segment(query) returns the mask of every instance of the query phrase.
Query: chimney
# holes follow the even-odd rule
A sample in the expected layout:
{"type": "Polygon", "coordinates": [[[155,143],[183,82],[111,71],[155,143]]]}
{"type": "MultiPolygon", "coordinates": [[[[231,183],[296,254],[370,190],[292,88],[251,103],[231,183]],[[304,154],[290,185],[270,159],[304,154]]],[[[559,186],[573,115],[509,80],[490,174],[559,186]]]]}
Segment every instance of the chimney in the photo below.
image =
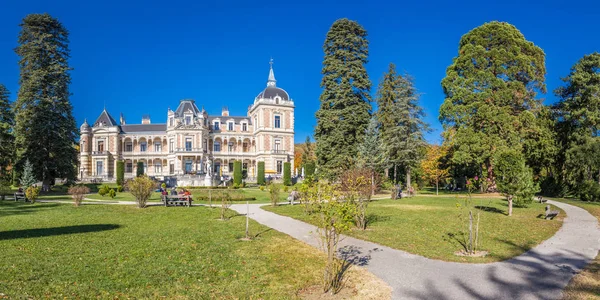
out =
{"type": "Polygon", "coordinates": [[[229,116],[229,111],[227,106],[224,106],[222,109],[222,116],[229,116]]]}
{"type": "Polygon", "coordinates": [[[149,115],[146,115],[142,116],[142,124],[151,124],[150,116],[149,115]]]}

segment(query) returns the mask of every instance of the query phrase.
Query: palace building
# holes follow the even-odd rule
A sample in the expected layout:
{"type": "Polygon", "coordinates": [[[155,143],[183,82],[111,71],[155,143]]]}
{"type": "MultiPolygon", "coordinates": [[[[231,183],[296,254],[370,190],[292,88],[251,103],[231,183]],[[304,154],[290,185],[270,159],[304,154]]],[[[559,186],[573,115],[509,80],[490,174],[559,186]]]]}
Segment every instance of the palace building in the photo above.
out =
{"type": "Polygon", "coordinates": [[[145,174],[159,178],[171,176],[180,177],[207,176],[216,177],[233,174],[233,161],[241,161],[250,180],[256,177],[258,162],[265,161],[265,175],[276,177],[283,175],[283,162],[294,162],[294,102],[284,89],[277,87],[271,60],[271,65],[266,88],[259,93],[249,107],[246,116],[231,116],[227,107],[223,108],[220,115],[210,115],[193,100],[185,99],[180,101],[176,110],[167,110],[167,124],[153,124],[148,116],[142,117],[141,124],[128,124],[122,114],[118,123],[105,108],[91,126],[86,120],[81,126],[79,175],[81,180],[100,179],[110,181],[116,179],[117,161],[122,160],[125,165],[125,178],[135,177],[138,162],[143,162],[145,174]]]}

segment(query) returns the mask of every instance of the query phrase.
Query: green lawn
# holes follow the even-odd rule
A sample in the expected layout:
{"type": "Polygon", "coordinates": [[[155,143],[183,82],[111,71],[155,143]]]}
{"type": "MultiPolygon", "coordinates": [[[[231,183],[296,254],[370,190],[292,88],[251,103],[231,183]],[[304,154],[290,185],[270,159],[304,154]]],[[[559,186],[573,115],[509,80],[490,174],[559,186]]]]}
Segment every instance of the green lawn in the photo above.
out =
{"type": "Polygon", "coordinates": [[[0,246],[3,262],[0,266],[0,291],[3,297],[23,299],[35,298],[169,298],[212,299],[216,298],[273,299],[297,298],[296,293],[304,287],[319,284],[324,256],[314,249],[285,235],[251,221],[251,233],[258,236],[254,241],[248,242],[238,240],[244,233],[245,217],[236,216],[227,221],[217,221],[219,210],[202,207],[184,208],[151,207],[141,210],[132,206],[86,205],[79,207],[54,203],[26,204],[4,201],[0,203],[0,246]]]}
{"type": "MultiPolygon", "coordinates": [[[[464,202],[461,198],[451,197],[435,197],[420,196],[409,199],[373,201],[368,208],[368,213],[372,221],[366,231],[354,229],[348,235],[427,257],[441,260],[478,263],[500,261],[521,254],[552,236],[562,226],[562,219],[544,220],[536,217],[544,212],[544,205],[534,203],[528,208],[514,208],[512,217],[505,216],[507,209],[506,202],[500,199],[474,199],[476,205],[487,207],[481,214],[479,249],[489,251],[489,255],[484,258],[468,258],[455,256],[454,252],[462,248],[457,238],[451,238],[449,234],[460,237],[459,230],[466,229],[467,221],[460,221],[458,217],[461,211],[456,204],[464,202]]],[[[287,206],[263,207],[267,210],[315,224],[314,216],[305,215],[301,205],[287,206]]]]}

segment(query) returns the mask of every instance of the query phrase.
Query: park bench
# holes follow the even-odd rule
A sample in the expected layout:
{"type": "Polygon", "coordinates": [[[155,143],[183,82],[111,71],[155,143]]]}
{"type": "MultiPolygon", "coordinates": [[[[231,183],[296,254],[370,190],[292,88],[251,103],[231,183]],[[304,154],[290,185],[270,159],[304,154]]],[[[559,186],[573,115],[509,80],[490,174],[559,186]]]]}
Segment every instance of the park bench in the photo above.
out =
{"type": "Polygon", "coordinates": [[[180,205],[190,207],[193,201],[191,196],[183,195],[162,195],[162,200],[165,206],[176,206],[180,205]]]}
{"type": "Polygon", "coordinates": [[[551,220],[559,214],[559,211],[557,210],[550,210],[550,205],[547,205],[545,208],[545,219],[546,219],[550,218],[551,220]]]}
{"type": "Polygon", "coordinates": [[[539,203],[543,203],[547,202],[547,199],[543,199],[543,198],[542,196],[538,196],[537,199],[539,202],[539,203]]]}
{"type": "Polygon", "coordinates": [[[26,203],[28,200],[24,192],[17,192],[15,193],[14,194],[14,200],[15,202],[21,200],[25,201],[26,203]]]}

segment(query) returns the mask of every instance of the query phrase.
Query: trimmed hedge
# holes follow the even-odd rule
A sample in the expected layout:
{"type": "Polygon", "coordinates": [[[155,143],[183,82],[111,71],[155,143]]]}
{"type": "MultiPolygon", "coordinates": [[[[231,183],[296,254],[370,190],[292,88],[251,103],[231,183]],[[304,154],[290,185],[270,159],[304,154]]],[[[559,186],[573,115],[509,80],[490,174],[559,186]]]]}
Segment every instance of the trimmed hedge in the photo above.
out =
{"type": "Polygon", "coordinates": [[[257,180],[257,184],[260,185],[264,186],[265,184],[265,164],[263,161],[259,161],[258,164],[257,180]]]}
{"type": "Polygon", "coordinates": [[[144,166],[143,162],[139,161],[138,160],[137,165],[136,176],[138,177],[144,175],[144,166]]]}
{"type": "Polygon", "coordinates": [[[238,185],[238,186],[242,184],[242,165],[241,161],[234,161],[233,180],[234,185],[238,185]]]}
{"type": "Polygon", "coordinates": [[[304,164],[305,171],[305,176],[313,176],[315,172],[315,163],[313,162],[308,162],[304,164]]]}
{"type": "Polygon", "coordinates": [[[118,186],[122,186],[124,182],[124,169],[125,165],[124,161],[119,160],[118,162],[117,160],[116,179],[116,183],[118,186]]]}
{"type": "Polygon", "coordinates": [[[291,181],[291,163],[289,162],[284,162],[283,167],[283,184],[286,186],[291,186],[292,182],[291,181]]]}

